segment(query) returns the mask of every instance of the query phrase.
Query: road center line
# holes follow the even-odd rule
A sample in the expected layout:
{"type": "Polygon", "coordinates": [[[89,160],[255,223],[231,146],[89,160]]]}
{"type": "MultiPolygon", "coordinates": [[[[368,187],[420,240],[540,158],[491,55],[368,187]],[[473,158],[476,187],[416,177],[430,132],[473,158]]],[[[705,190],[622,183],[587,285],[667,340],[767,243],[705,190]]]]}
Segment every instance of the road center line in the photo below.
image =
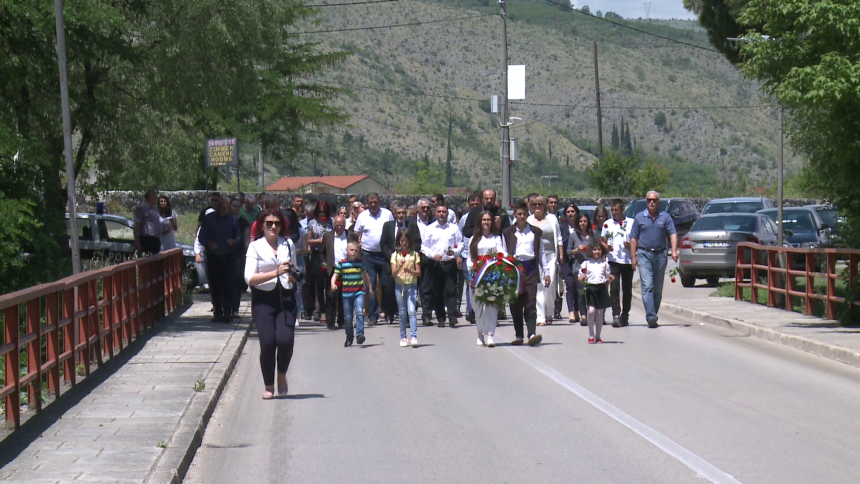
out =
{"type": "Polygon", "coordinates": [[[697,473],[699,477],[706,479],[716,484],[742,484],[738,480],[672,440],[609,403],[554,369],[524,352],[524,348],[505,347],[508,351],[525,363],[574,394],[608,416],[631,430],[697,473]]]}

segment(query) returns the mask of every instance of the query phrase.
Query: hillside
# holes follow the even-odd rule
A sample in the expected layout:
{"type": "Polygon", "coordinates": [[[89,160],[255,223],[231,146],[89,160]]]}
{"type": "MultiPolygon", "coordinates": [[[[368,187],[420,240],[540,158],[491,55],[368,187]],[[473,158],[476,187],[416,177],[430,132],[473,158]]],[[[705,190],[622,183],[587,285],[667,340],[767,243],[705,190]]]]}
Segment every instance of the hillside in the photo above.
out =
{"type": "MultiPolygon", "coordinates": [[[[511,102],[510,115],[524,118],[511,128],[511,136],[520,140],[521,160],[514,165],[514,184],[519,191],[541,184],[540,175],[558,174],[567,190],[582,190],[588,186],[582,170],[593,161],[597,136],[594,85],[593,40],[598,43],[604,148],[608,150],[613,124],[627,123],[636,147],[653,154],[657,162],[673,170],[673,190],[691,195],[702,194],[720,180],[741,174],[758,183],[771,183],[775,176],[777,130],[776,111],[754,85],[741,80],[736,69],[716,53],[647,36],[547,4],[510,1],[508,29],[509,64],[526,64],[527,100],[511,102]],[[666,124],[656,125],[661,113],[666,124]]],[[[387,3],[319,9],[319,25],[297,25],[300,32],[424,22],[419,26],[302,35],[319,42],[323,48],[353,52],[349,60],[321,75],[317,80],[349,90],[337,103],[351,115],[350,126],[320,131],[312,142],[320,154],[293,161],[289,173],[370,174],[393,187],[412,176],[416,161],[426,156],[440,167],[445,163],[448,123],[452,124],[451,136],[455,185],[489,185],[498,180],[499,148],[498,116],[489,114],[489,96],[499,92],[500,28],[497,5],[486,0],[445,0],[437,3],[402,1],[387,3]],[[429,21],[472,18],[434,23],[429,21]]],[[[625,21],[631,26],[708,48],[703,31],[649,22],[625,21]]],[[[801,160],[786,151],[786,164],[790,173],[799,169],[801,160]]]]}

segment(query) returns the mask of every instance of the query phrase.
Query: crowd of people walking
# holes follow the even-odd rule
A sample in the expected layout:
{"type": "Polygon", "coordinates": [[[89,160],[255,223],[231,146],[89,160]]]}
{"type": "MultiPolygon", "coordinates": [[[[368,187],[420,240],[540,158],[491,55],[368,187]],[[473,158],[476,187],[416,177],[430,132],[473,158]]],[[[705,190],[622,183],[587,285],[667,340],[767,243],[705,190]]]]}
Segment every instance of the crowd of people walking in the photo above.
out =
{"type": "MultiPolygon", "coordinates": [[[[539,345],[543,339],[537,328],[562,321],[562,305],[566,301],[569,323],[588,326],[588,342],[600,344],[605,311],[611,310],[613,327],[629,326],[633,275],[638,267],[647,327],[656,328],[668,256],[678,260],[678,241],[672,217],[659,210],[659,193],[648,192],[645,211],[626,218],[622,199],[611,200],[608,208],[597,207],[591,218],[572,203],[559,208],[559,196],[532,193],[514,205],[512,215],[500,208],[494,189],[473,192],[460,212],[447,204],[444,195],[436,194],[409,206],[398,201],[382,208],[379,193],[367,193],[363,201],[352,195],[344,206],[332,207],[324,200],[308,200],[296,194],[284,207],[276,195],[240,195],[234,200],[213,192],[208,205],[200,214],[195,247],[198,263],[205,263],[213,309],[213,322],[229,322],[238,317],[241,293],[251,291],[252,315],[261,343],[260,361],[267,399],[287,391],[286,373],[292,353],[295,329],[303,321],[324,323],[328,329],[346,331],[345,347],[365,343],[365,327],[400,322],[400,346],[418,346],[418,308],[423,326],[457,327],[463,319],[476,326],[478,346],[494,347],[498,320],[507,318],[506,310],[478,301],[470,284],[483,256],[500,254],[511,257],[521,269],[522,288],[509,305],[514,331],[513,345],[539,345]]],[[[135,246],[141,251],[152,253],[175,246],[176,217],[167,198],[148,192],[135,213],[135,246]]]]}

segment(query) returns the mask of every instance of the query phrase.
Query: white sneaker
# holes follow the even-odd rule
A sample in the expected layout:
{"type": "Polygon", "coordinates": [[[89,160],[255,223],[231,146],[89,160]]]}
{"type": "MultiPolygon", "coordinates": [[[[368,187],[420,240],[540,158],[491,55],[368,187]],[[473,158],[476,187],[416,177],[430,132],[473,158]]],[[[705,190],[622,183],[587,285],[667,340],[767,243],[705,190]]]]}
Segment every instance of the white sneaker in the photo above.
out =
{"type": "Polygon", "coordinates": [[[491,348],[495,346],[494,340],[492,335],[488,335],[490,336],[487,336],[486,345],[491,348]]]}
{"type": "Polygon", "coordinates": [[[407,347],[409,344],[408,340],[405,338],[404,338],[400,340],[400,347],[407,347]]]}
{"type": "Polygon", "coordinates": [[[412,337],[410,343],[413,348],[419,347],[418,346],[418,341],[417,337],[412,337]]]}
{"type": "Polygon", "coordinates": [[[480,336],[477,340],[476,345],[479,346],[484,346],[484,342],[480,336]]]}
{"type": "Polygon", "coordinates": [[[297,329],[300,325],[298,318],[297,320],[296,318],[295,326],[297,329]]]}

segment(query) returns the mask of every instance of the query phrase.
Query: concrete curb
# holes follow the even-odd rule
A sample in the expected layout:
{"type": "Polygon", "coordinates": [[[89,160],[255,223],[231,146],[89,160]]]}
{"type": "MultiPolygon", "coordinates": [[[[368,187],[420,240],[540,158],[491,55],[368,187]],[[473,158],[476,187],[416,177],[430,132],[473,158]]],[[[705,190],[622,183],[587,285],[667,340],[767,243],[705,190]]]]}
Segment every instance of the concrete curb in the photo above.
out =
{"type": "Polygon", "coordinates": [[[202,443],[202,437],[223,391],[241,355],[250,332],[250,311],[246,310],[241,323],[238,323],[227,344],[205,378],[206,388],[213,388],[195,394],[187,406],[166,448],[145,481],[148,484],[159,484],[163,483],[180,484],[183,480],[198,449],[202,443]]]}
{"type": "MultiPolygon", "coordinates": [[[[769,328],[717,315],[704,311],[696,310],[670,303],[661,302],[661,310],[668,310],[674,314],[735,331],[742,334],[785,346],[821,357],[834,360],[860,369],[860,352],[840,346],[826,343],[801,336],[788,334],[769,328]]],[[[633,291],[633,297],[641,301],[641,294],[633,291]]]]}

